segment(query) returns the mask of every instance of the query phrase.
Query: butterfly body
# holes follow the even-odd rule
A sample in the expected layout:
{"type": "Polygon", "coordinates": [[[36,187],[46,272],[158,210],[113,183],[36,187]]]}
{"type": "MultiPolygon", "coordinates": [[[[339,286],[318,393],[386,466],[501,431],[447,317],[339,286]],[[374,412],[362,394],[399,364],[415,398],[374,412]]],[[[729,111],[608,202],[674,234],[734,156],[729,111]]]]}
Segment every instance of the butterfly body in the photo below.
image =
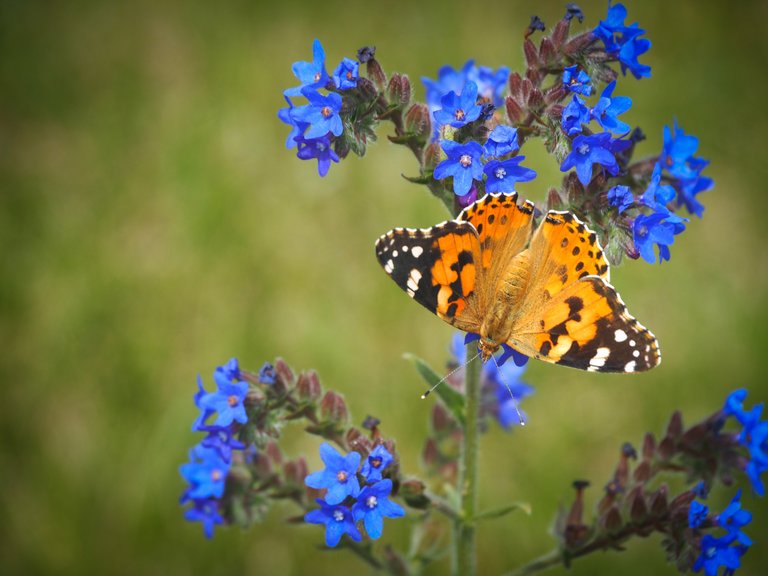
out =
{"type": "Polygon", "coordinates": [[[655,337],[629,314],[615,289],[609,284],[609,267],[595,234],[571,213],[551,211],[545,215],[537,229],[533,230],[533,203],[517,204],[517,194],[487,194],[464,210],[457,218],[427,229],[394,229],[376,242],[377,257],[385,270],[407,294],[448,323],[465,331],[480,334],[480,353],[485,361],[504,343],[524,354],[546,361],[591,371],[628,372],[647,370],[660,363],[660,355],[655,337]]]}

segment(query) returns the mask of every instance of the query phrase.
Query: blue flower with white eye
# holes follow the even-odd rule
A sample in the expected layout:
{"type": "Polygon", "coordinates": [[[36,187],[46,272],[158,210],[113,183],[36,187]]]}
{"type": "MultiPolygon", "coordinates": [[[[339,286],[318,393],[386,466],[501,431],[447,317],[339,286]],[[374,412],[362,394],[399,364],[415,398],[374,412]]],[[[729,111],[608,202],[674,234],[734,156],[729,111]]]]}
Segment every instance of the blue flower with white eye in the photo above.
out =
{"type": "Polygon", "coordinates": [[[611,141],[610,133],[605,132],[588,136],[581,135],[576,136],[572,144],[572,150],[561,164],[560,171],[565,172],[575,167],[579,181],[586,187],[591,180],[593,165],[598,164],[604,166],[610,174],[614,175],[618,173],[619,167],[616,159],[610,149],[611,141]]]}
{"type": "Polygon", "coordinates": [[[392,480],[384,479],[372,485],[364,487],[360,493],[357,501],[351,509],[356,522],[362,520],[368,535],[371,539],[377,539],[382,535],[384,518],[397,518],[405,515],[405,511],[400,505],[388,499],[392,489],[392,480]]]}
{"type": "Polygon", "coordinates": [[[618,119],[618,116],[629,110],[632,105],[632,101],[629,97],[621,96],[612,97],[616,82],[615,80],[607,85],[601,94],[599,101],[591,111],[592,117],[605,129],[617,135],[622,135],[630,132],[630,125],[618,119]]]}
{"type": "Polygon", "coordinates": [[[368,457],[362,464],[361,473],[368,483],[382,480],[382,472],[392,463],[394,459],[392,455],[383,445],[377,445],[371,452],[368,457]]]}
{"type": "Polygon", "coordinates": [[[436,122],[440,125],[449,125],[455,128],[459,128],[473,121],[478,119],[483,108],[477,104],[477,98],[478,90],[477,86],[474,82],[468,81],[465,84],[461,93],[457,95],[455,92],[450,92],[441,98],[441,108],[435,111],[433,115],[436,122]]]}
{"type": "Polygon", "coordinates": [[[486,175],[486,191],[490,193],[505,192],[507,193],[515,191],[515,182],[524,182],[532,180],[537,176],[534,170],[518,165],[525,159],[524,155],[515,157],[503,161],[495,160],[491,160],[485,165],[483,170],[486,175]]]}
{"type": "Polygon", "coordinates": [[[305,139],[314,139],[326,136],[329,132],[335,136],[341,135],[343,131],[343,125],[340,115],[342,99],[339,94],[332,92],[326,95],[311,90],[305,89],[301,92],[308,100],[309,104],[293,108],[290,113],[294,121],[306,123],[309,127],[304,135],[305,139]]]}
{"type": "Polygon", "coordinates": [[[316,39],[313,44],[313,62],[308,62],[300,61],[293,64],[292,69],[294,74],[301,83],[299,86],[285,90],[284,95],[287,97],[294,97],[302,95],[305,88],[315,89],[325,87],[328,83],[329,77],[325,69],[325,53],[321,43],[316,39]]]}
{"type": "Polygon", "coordinates": [[[327,546],[332,547],[337,546],[344,534],[348,534],[352,540],[358,542],[362,540],[362,536],[356,526],[350,509],[345,506],[339,505],[331,505],[320,499],[315,500],[322,507],[318,510],[313,510],[306,513],[304,519],[308,523],[325,525],[326,529],[325,537],[327,546]]]}
{"type": "Polygon", "coordinates": [[[214,372],[214,379],[219,389],[215,392],[204,394],[199,400],[199,406],[208,413],[217,412],[217,416],[214,425],[223,427],[228,426],[234,421],[244,424],[247,420],[244,402],[248,389],[248,382],[231,380],[233,373],[219,366],[214,372]]]}
{"type": "Polygon", "coordinates": [[[345,456],[342,455],[328,443],[323,443],[320,447],[320,456],[326,467],[324,470],[310,474],[305,479],[305,484],[311,488],[326,489],[325,501],[331,505],[339,504],[348,496],[357,497],[360,491],[360,487],[357,477],[357,472],[361,457],[358,452],[351,452],[345,456]]]}
{"type": "Polygon", "coordinates": [[[454,193],[461,197],[469,193],[474,180],[482,180],[483,166],[481,159],[483,149],[478,142],[471,141],[465,144],[459,144],[450,140],[441,141],[441,147],[448,157],[436,166],[433,175],[438,180],[453,176],[454,193]]]}

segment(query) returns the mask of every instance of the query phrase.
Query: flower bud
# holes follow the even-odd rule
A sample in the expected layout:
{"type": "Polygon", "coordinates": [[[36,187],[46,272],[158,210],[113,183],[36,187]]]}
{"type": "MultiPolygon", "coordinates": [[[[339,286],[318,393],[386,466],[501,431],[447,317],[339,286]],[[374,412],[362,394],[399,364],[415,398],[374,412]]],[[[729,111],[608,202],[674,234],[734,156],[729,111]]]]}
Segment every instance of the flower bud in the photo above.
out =
{"type": "Polygon", "coordinates": [[[411,97],[411,85],[408,77],[399,73],[395,73],[390,79],[387,89],[387,96],[390,104],[394,105],[401,108],[405,108],[410,103],[411,97]]]}
{"type": "Polygon", "coordinates": [[[370,415],[367,415],[362,424],[362,428],[374,432],[377,430],[381,422],[380,419],[370,415]]]}
{"type": "Polygon", "coordinates": [[[420,480],[414,479],[409,479],[401,484],[399,495],[404,499],[408,506],[418,509],[426,509],[431,505],[431,501],[425,493],[426,487],[420,480]]]}
{"type": "Polygon", "coordinates": [[[551,36],[553,44],[556,49],[560,47],[564,43],[567,38],[569,30],[570,24],[570,20],[562,19],[556,24],[551,36]]]}
{"type": "Polygon", "coordinates": [[[407,111],[404,118],[405,124],[405,131],[415,135],[425,141],[431,135],[431,127],[430,116],[428,108],[425,104],[419,103],[414,103],[407,111]]]}
{"type": "Polygon", "coordinates": [[[672,415],[669,423],[667,429],[667,436],[673,439],[677,440],[681,435],[683,431],[683,423],[682,416],[680,411],[675,411],[672,415]]]}
{"type": "Polygon", "coordinates": [[[589,482],[585,480],[575,480],[572,485],[576,491],[576,496],[570,510],[567,522],[567,526],[575,525],[581,525],[583,522],[583,491],[589,486],[589,482]]]}
{"type": "Polygon", "coordinates": [[[519,99],[522,93],[522,78],[518,72],[512,72],[509,77],[509,92],[514,98],[519,99]]]}
{"type": "Polygon", "coordinates": [[[276,376],[274,387],[277,393],[281,395],[285,393],[295,385],[295,376],[293,372],[286,362],[281,358],[277,358],[274,365],[276,376]]]}
{"type": "Polygon", "coordinates": [[[438,142],[436,141],[429,144],[425,150],[424,155],[424,168],[426,172],[433,171],[441,159],[442,151],[438,142]]]}
{"type": "MultiPolygon", "coordinates": [[[[568,96],[568,90],[563,84],[558,82],[547,91],[544,97],[545,103],[549,105],[555,104],[561,102],[568,96]]],[[[559,111],[551,110],[550,112],[554,117],[559,119],[562,114],[562,106],[559,111]]]]}
{"type": "Polygon", "coordinates": [[[588,46],[593,43],[596,39],[592,31],[587,31],[571,38],[566,44],[563,49],[563,52],[568,55],[572,55],[582,51],[588,46]]]}
{"type": "Polygon", "coordinates": [[[638,485],[628,494],[626,500],[629,506],[630,512],[630,517],[633,522],[640,522],[645,519],[648,513],[648,509],[646,504],[642,485],[638,485]]]}
{"type": "Polygon", "coordinates": [[[305,478],[309,473],[308,467],[306,461],[303,457],[299,457],[298,459],[286,461],[283,467],[283,473],[287,483],[297,486],[303,486],[305,478]]]}
{"type": "Polygon", "coordinates": [[[365,457],[370,451],[372,447],[372,443],[368,437],[361,431],[357,428],[353,427],[347,431],[346,438],[346,442],[350,449],[358,452],[365,457]]]}
{"type": "Polygon", "coordinates": [[[379,91],[383,91],[387,84],[387,79],[385,74],[379,63],[375,58],[371,57],[366,63],[366,70],[367,76],[373,83],[379,91]]]}
{"type": "Polygon", "coordinates": [[[514,98],[508,95],[505,101],[506,112],[511,124],[515,125],[520,123],[523,119],[524,112],[520,106],[514,98]]]}
{"type": "Polygon", "coordinates": [[[651,476],[652,472],[650,462],[646,461],[642,461],[635,469],[633,473],[633,477],[636,482],[644,482],[648,480],[651,476]]]}
{"type": "Polygon", "coordinates": [[[561,210],[564,205],[563,201],[558,190],[553,187],[551,187],[548,192],[547,201],[547,206],[548,210],[561,210]]]}
{"type": "Polygon", "coordinates": [[[322,394],[322,390],[317,373],[313,370],[300,374],[297,386],[297,392],[299,399],[303,400],[312,401],[317,400],[322,394]]]}
{"type": "Polygon", "coordinates": [[[544,67],[548,67],[556,58],[556,51],[551,41],[548,37],[542,38],[539,50],[539,59],[540,65],[544,67]]]}
{"type": "Polygon", "coordinates": [[[320,410],[322,420],[335,423],[345,423],[348,419],[348,410],[345,402],[342,396],[334,391],[330,390],[323,397],[321,401],[320,410]]]}
{"type": "Polygon", "coordinates": [[[651,460],[653,459],[656,447],[656,443],[653,434],[649,433],[646,433],[643,443],[642,452],[642,456],[643,460],[651,460]]]}
{"type": "Polygon", "coordinates": [[[527,65],[530,68],[539,68],[539,55],[537,50],[534,44],[529,38],[524,41],[523,47],[527,65]]]}
{"type": "Polygon", "coordinates": [[[668,494],[668,488],[666,484],[662,484],[652,495],[650,499],[650,508],[651,514],[655,517],[662,517],[669,511],[668,494]]]}

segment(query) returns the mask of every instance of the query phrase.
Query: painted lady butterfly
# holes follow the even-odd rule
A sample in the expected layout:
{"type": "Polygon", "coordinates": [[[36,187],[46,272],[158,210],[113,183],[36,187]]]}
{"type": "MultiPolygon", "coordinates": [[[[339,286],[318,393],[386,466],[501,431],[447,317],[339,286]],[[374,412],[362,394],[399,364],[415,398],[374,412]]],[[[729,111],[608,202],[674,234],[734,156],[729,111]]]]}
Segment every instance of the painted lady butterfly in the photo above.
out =
{"type": "Polygon", "coordinates": [[[480,334],[480,351],[485,362],[504,342],[524,354],[544,361],[596,372],[640,372],[654,367],[660,363],[660,352],[654,335],[634,319],[609,281],[609,267],[596,235],[570,212],[549,211],[532,234],[534,207],[529,200],[518,206],[516,193],[487,195],[461,212],[456,220],[448,221],[428,229],[393,229],[376,242],[376,256],[388,275],[415,300],[450,324],[464,331],[480,334]]]}

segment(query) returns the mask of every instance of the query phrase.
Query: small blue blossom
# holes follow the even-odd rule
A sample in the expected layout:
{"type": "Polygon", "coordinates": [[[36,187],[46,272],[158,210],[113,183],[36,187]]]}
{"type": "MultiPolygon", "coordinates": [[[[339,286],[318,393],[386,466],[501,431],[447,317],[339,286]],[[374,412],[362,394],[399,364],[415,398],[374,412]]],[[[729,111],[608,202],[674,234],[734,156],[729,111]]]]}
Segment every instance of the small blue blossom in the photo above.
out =
{"type": "Polygon", "coordinates": [[[364,487],[360,493],[358,500],[352,507],[352,512],[356,522],[362,520],[368,535],[371,539],[377,539],[382,535],[384,518],[397,518],[405,515],[405,511],[400,505],[388,499],[392,489],[392,481],[387,478],[372,485],[364,487]]]}
{"type": "Polygon", "coordinates": [[[762,403],[756,405],[749,411],[745,410],[743,404],[747,394],[746,389],[739,389],[730,394],[726,400],[723,411],[726,416],[732,416],[743,426],[739,436],[739,443],[748,450],[748,459],[745,470],[755,493],[760,496],[765,496],[765,486],[761,477],[768,469],[768,421],[761,420],[763,409],[762,403]]]}
{"type": "Polygon", "coordinates": [[[333,79],[335,84],[338,89],[343,90],[351,89],[356,87],[359,76],[359,62],[348,58],[344,58],[334,71],[333,74],[333,79]]]}
{"type": "Polygon", "coordinates": [[[575,94],[570,103],[563,109],[561,121],[562,128],[570,137],[582,132],[582,125],[590,123],[590,112],[584,101],[575,94]]]}
{"type": "Polygon", "coordinates": [[[243,424],[247,422],[247,417],[244,404],[245,397],[248,391],[248,383],[243,381],[232,381],[233,374],[223,367],[218,367],[214,372],[214,377],[218,390],[214,392],[205,394],[199,401],[199,406],[206,411],[219,413],[214,423],[217,426],[228,426],[234,421],[243,424]]]}
{"type": "Polygon", "coordinates": [[[233,450],[243,450],[247,447],[233,436],[235,433],[232,427],[205,426],[205,430],[209,434],[200,442],[200,446],[207,448],[211,448],[217,451],[223,460],[227,463],[231,462],[233,450]]]}
{"type": "Polygon", "coordinates": [[[701,554],[696,560],[693,567],[694,572],[698,572],[704,569],[705,576],[718,576],[721,567],[726,568],[724,575],[733,573],[733,571],[740,567],[740,559],[747,550],[747,547],[742,545],[731,546],[732,540],[727,536],[720,538],[716,538],[709,534],[705,534],[701,541],[701,554]]]}
{"type": "Polygon", "coordinates": [[[212,497],[220,498],[224,492],[226,478],[229,468],[229,463],[224,460],[216,449],[203,447],[198,445],[190,451],[190,462],[180,466],[181,475],[191,484],[185,495],[188,499],[203,499],[212,497]]]}
{"type": "MultiPolygon", "coordinates": [[[[502,366],[511,358],[516,366],[521,367],[526,365],[529,359],[529,357],[522,354],[507,344],[502,344],[501,349],[502,353],[496,359],[496,364],[500,367],[502,366]]],[[[471,342],[480,340],[480,335],[475,333],[467,333],[465,335],[463,345],[465,346],[471,342]]],[[[460,346],[460,342],[454,342],[453,345],[454,354],[459,359],[460,363],[464,363],[465,353],[463,350],[459,353],[462,354],[461,358],[458,357],[458,346],[460,346]]]]}
{"type": "Polygon", "coordinates": [[[635,219],[633,226],[633,237],[635,246],[643,259],[652,264],[656,261],[656,253],[654,249],[654,244],[658,246],[659,263],[670,259],[670,252],[669,247],[674,241],[674,236],[682,232],[685,228],[684,224],[672,222],[667,219],[668,214],[655,212],[649,215],[641,214],[635,219]]]}
{"type": "Polygon", "coordinates": [[[526,158],[523,156],[518,156],[502,161],[496,160],[492,160],[487,163],[483,169],[486,176],[486,191],[490,193],[504,192],[509,193],[515,191],[515,182],[524,182],[532,180],[537,176],[534,170],[518,165],[526,158]]]}
{"type": "Polygon", "coordinates": [[[332,547],[337,546],[344,534],[348,534],[354,541],[358,542],[362,540],[362,536],[356,526],[350,509],[345,506],[337,505],[329,505],[320,498],[315,501],[322,507],[318,510],[313,510],[306,513],[304,518],[307,523],[318,524],[322,524],[326,526],[326,530],[325,537],[327,546],[332,547]]]}
{"type": "Polygon", "coordinates": [[[436,122],[440,125],[449,125],[455,128],[459,128],[477,119],[482,111],[482,107],[477,104],[478,87],[474,82],[468,81],[459,95],[454,92],[450,92],[441,98],[441,109],[435,111],[433,115],[436,122]]]}
{"type": "Polygon", "coordinates": [[[687,135],[674,121],[674,133],[668,126],[664,126],[663,137],[663,147],[659,160],[663,167],[674,177],[682,180],[696,178],[706,164],[692,167],[689,162],[693,160],[699,144],[698,138],[692,135],[687,135]]]}
{"type": "Polygon", "coordinates": [[[625,185],[617,185],[608,190],[607,197],[610,205],[614,206],[618,209],[618,213],[621,214],[633,205],[634,201],[634,197],[629,187],[625,185]]]}
{"type": "Polygon", "coordinates": [[[622,71],[626,74],[627,66],[636,77],[650,75],[650,68],[637,63],[636,57],[645,52],[650,46],[650,42],[646,40],[637,38],[645,33],[644,29],[639,28],[637,22],[627,27],[624,23],[627,15],[627,9],[620,3],[609,7],[606,19],[599,22],[598,26],[593,30],[594,35],[603,41],[607,53],[617,56],[622,66],[622,71]]]}
{"type": "Polygon", "coordinates": [[[630,132],[630,126],[626,123],[618,119],[618,115],[622,114],[630,109],[632,105],[631,98],[623,96],[612,97],[613,90],[615,89],[616,80],[607,85],[601,94],[599,101],[591,111],[591,115],[603,128],[617,135],[622,135],[630,132]]]}
{"type": "Polygon", "coordinates": [[[495,71],[491,68],[486,66],[472,66],[467,71],[467,80],[471,81],[477,84],[479,97],[483,102],[490,103],[497,107],[504,105],[504,94],[510,73],[510,68],[503,66],[495,71]]]}
{"type": "Polygon", "coordinates": [[[304,122],[310,126],[304,136],[307,140],[326,136],[329,132],[335,136],[339,136],[343,131],[343,125],[339,114],[342,106],[342,99],[340,95],[333,92],[325,95],[306,89],[301,92],[309,101],[308,105],[296,107],[291,110],[291,117],[297,122],[304,122]]]}
{"type": "Polygon", "coordinates": [[[294,107],[292,102],[287,96],[285,98],[288,104],[288,108],[283,108],[278,111],[278,119],[292,127],[286,139],[286,148],[290,149],[297,146],[296,139],[299,136],[305,131],[308,126],[307,124],[295,121],[291,115],[291,111],[294,107]]]}
{"type": "MultiPolygon", "coordinates": [[[[661,166],[658,162],[654,168],[651,179],[647,188],[644,193],[640,196],[640,202],[657,212],[666,214],[672,216],[668,209],[668,204],[674,200],[676,193],[673,187],[667,184],[661,184],[662,171],[661,166]]],[[[674,221],[685,221],[685,219],[675,216],[674,221]]]]}
{"type": "Polygon", "coordinates": [[[610,133],[605,132],[588,136],[582,135],[576,136],[572,144],[572,150],[563,162],[560,168],[563,173],[575,167],[578,178],[583,185],[587,186],[592,178],[592,169],[594,164],[599,164],[603,166],[613,175],[617,174],[619,169],[616,159],[610,149],[611,141],[610,133]]]}
{"type": "MultiPolygon", "coordinates": [[[[714,182],[711,178],[698,175],[692,178],[684,180],[677,180],[678,197],[677,202],[677,206],[685,206],[689,213],[701,217],[703,216],[704,206],[695,198],[699,193],[707,191],[714,187],[714,182]]],[[[709,162],[700,158],[690,159],[689,164],[699,173],[709,162]]]]}
{"type": "Polygon", "coordinates": [[[706,484],[702,479],[691,491],[699,498],[702,499],[707,499],[709,490],[706,484]]]}
{"type": "Polygon", "coordinates": [[[434,171],[434,178],[439,180],[452,176],[454,192],[457,196],[464,196],[469,192],[474,180],[481,180],[483,173],[483,165],[481,159],[483,149],[481,145],[473,141],[463,144],[459,144],[453,141],[446,140],[441,142],[441,147],[448,157],[437,165],[434,171]]]}
{"type": "Polygon", "coordinates": [[[320,456],[326,467],[324,470],[310,474],[305,479],[305,484],[311,488],[322,489],[327,489],[325,500],[328,504],[333,505],[339,504],[348,496],[357,497],[360,491],[359,483],[356,475],[360,460],[360,453],[352,451],[344,457],[328,443],[323,443],[320,447],[320,456]]]}
{"type": "Polygon", "coordinates": [[[694,528],[699,528],[708,517],[709,510],[708,506],[702,504],[696,501],[692,501],[690,506],[688,520],[689,527],[694,528]]]}
{"type": "Polygon", "coordinates": [[[562,82],[570,91],[586,96],[590,95],[592,91],[591,80],[587,73],[576,65],[564,68],[562,82]]]}
{"type": "Polygon", "coordinates": [[[329,81],[329,77],[325,69],[325,53],[320,41],[316,39],[313,44],[313,62],[308,62],[300,61],[293,64],[292,69],[294,74],[301,83],[300,86],[288,89],[284,92],[285,96],[294,97],[302,95],[305,88],[317,89],[325,87],[329,81]]]}
{"type": "Polygon", "coordinates": [[[258,373],[258,379],[260,383],[270,385],[275,385],[277,373],[274,366],[270,362],[265,362],[260,369],[258,373]]]}
{"type": "Polygon", "coordinates": [[[633,75],[637,79],[651,76],[651,70],[650,66],[641,64],[637,61],[638,56],[642,55],[650,49],[651,45],[651,41],[645,38],[634,37],[624,42],[620,49],[618,56],[623,75],[628,69],[633,75]]]}
{"type": "Polygon", "coordinates": [[[498,158],[510,153],[517,151],[519,149],[517,129],[504,124],[499,124],[491,131],[484,146],[484,152],[487,157],[494,158],[498,158]]]}
{"type": "Polygon", "coordinates": [[[221,366],[216,369],[220,370],[226,379],[233,381],[241,380],[241,374],[237,358],[232,357],[228,362],[221,366]]]}
{"type": "Polygon", "coordinates": [[[382,479],[382,472],[393,462],[394,458],[386,448],[382,445],[377,445],[371,452],[368,457],[364,462],[361,469],[362,476],[365,477],[367,482],[375,482],[382,479]]]}
{"type": "Polygon", "coordinates": [[[750,546],[752,541],[741,529],[752,521],[752,515],[749,511],[742,509],[740,500],[742,491],[738,490],[736,494],[724,511],[715,518],[716,523],[721,527],[727,530],[729,536],[734,540],[746,546],[750,546]]]}
{"type": "Polygon", "coordinates": [[[317,159],[318,163],[318,173],[323,178],[328,172],[332,161],[337,164],[340,160],[338,155],[333,148],[330,139],[326,136],[312,139],[308,139],[303,136],[296,137],[299,148],[297,154],[298,159],[306,160],[317,159]]]}
{"type": "Polygon", "coordinates": [[[205,536],[209,539],[213,537],[214,529],[215,525],[224,523],[224,520],[219,513],[218,504],[218,500],[213,497],[208,499],[199,499],[193,500],[193,507],[185,511],[184,517],[187,521],[194,522],[201,522],[203,526],[205,536]]]}

